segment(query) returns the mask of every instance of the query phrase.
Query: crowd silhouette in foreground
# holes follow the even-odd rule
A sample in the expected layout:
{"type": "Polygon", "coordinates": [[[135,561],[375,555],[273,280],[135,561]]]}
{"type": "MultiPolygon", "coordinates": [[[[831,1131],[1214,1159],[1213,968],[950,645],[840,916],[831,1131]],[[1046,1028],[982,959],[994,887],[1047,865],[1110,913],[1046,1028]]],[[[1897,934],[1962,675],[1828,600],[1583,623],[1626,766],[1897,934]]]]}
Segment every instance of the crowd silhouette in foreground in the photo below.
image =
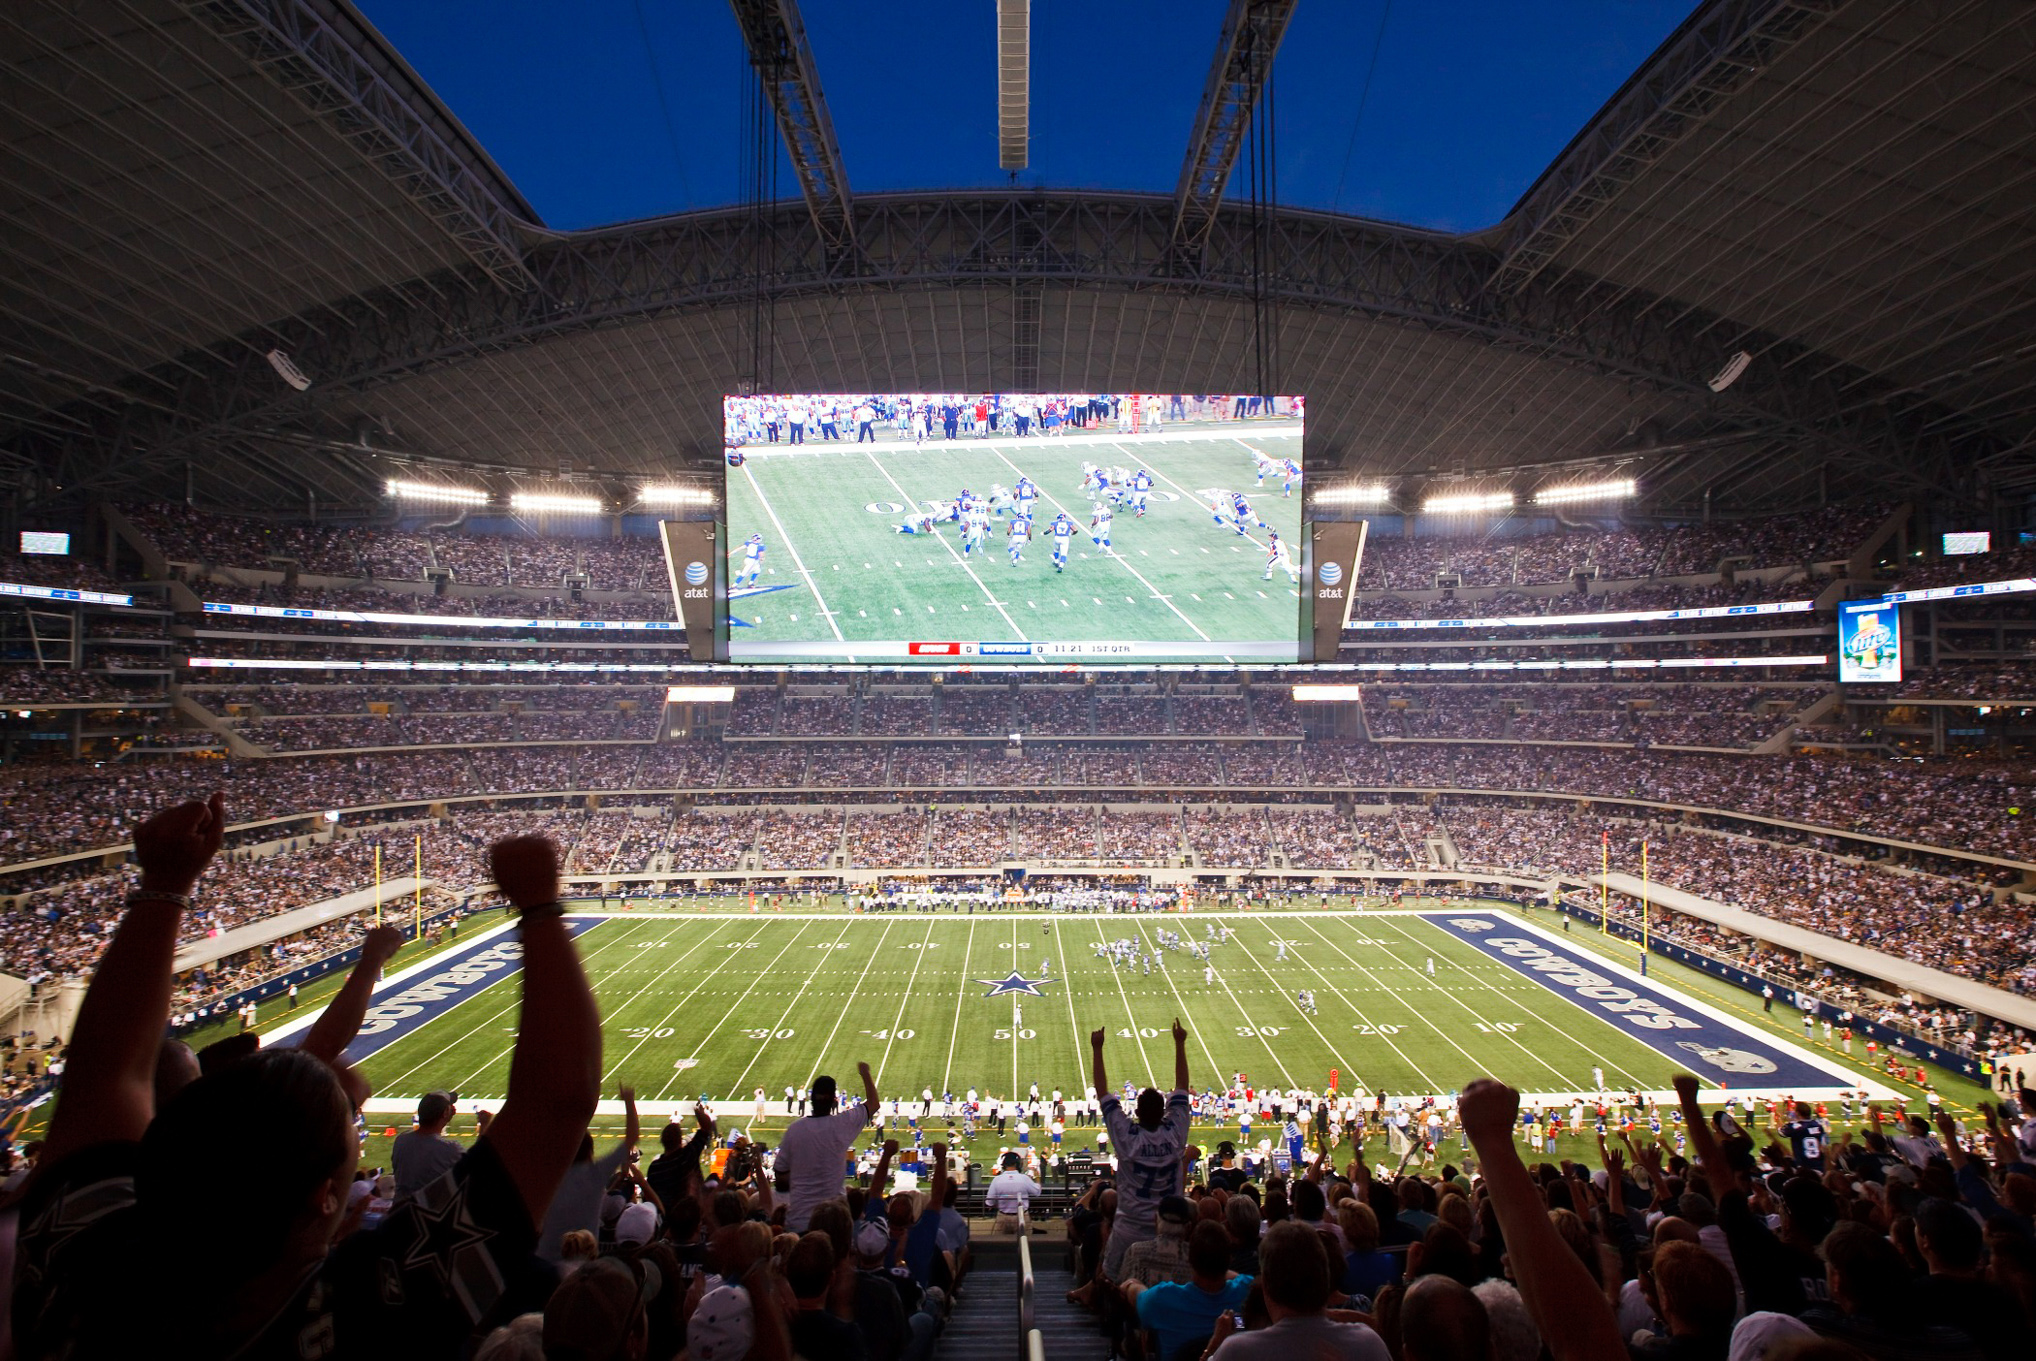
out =
{"type": "MultiPolygon", "coordinates": [[[[923,1361],[956,1306],[1006,1311],[1006,1296],[965,1305],[971,1256],[943,1145],[931,1148],[927,1190],[885,1195],[897,1146],[888,1143],[868,1184],[845,1185],[844,1160],[877,1113],[876,1083],[862,1066],[863,1102],[847,1104],[824,1076],[774,1154],[738,1141],[718,1174],[703,1172],[713,1121],[661,1131],[662,1156],[638,1166],[633,1095],[624,1143],[597,1159],[589,1132],[603,1077],[600,1014],[561,915],[559,850],[543,836],[511,835],[490,848],[492,873],[521,922],[522,1001],[507,1098],[469,1148],[445,1144],[442,1094],[427,1095],[386,1179],[361,1175],[356,1117],[369,1091],[344,1058],[395,940],[380,936],[298,1045],[265,1049],[248,1033],[195,1054],[164,1037],[178,927],[222,841],[227,811],[220,795],[155,813],[134,834],[141,875],[77,1016],[60,1103],[34,1164],[14,1192],[12,1347],[22,1358],[123,1356],[340,1357],[923,1361]]],[[[1468,1084],[1458,1106],[1475,1164],[1422,1177],[1353,1164],[1250,1177],[1226,1153],[1190,1146],[1188,1032],[1176,1021],[1174,1091],[1102,1100],[1115,1173],[1090,1185],[1066,1223],[1103,1350],[1160,1361],[1686,1358],[2025,1357],[2036,1353],[2036,1120],[2008,1102],[1968,1139],[1948,1117],[1900,1136],[1766,1145],[1699,1108],[1696,1079],[1675,1077],[1694,1159],[1602,1148],[1600,1165],[1528,1166],[1519,1151],[1519,1093],[1488,1077],[1468,1084]]],[[[1091,1036],[1094,1090],[1109,1094],[1102,1030],[1091,1036]]]]}

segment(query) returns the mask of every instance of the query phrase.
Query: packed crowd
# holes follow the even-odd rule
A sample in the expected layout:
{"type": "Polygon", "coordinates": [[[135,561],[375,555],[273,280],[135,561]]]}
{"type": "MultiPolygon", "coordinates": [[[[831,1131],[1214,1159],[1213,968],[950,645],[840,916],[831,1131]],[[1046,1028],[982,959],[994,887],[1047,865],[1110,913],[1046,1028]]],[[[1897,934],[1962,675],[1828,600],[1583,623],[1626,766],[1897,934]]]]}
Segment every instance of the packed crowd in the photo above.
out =
{"type": "Polygon", "coordinates": [[[1095,788],[1246,788],[1284,797],[1343,789],[1484,789],[1647,800],[1739,811],[1873,835],[2024,859],[2036,856],[2036,824],[2022,816],[2036,790],[2018,763],[1959,759],[1892,761],[1812,755],[1742,758],[1656,750],[1323,741],[1296,745],[1252,743],[1225,748],[1088,744],[1062,749],[1028,745],[1024,760],[1010,760],[1000,748],[900,747],[859,757],[824,744],[674,743],[590,747],[565,744],[217,762],[168,756],[117,762],[18,762],[0,769],[0,864],[121,843],[134,814],[164,788],[197,778],[222,784],[251,819],[450,797],[553,791],[722,789],[738,799],[748,791],[845,788],[1006,790],[1019,799],[1033,790],[1095,788]],[[868,784],[836,785],[835,775],[868,784]]]}
{"type": "Polygon", "coordinates": [[[1717,574],[1728,557],[1754,569],[1848,559],[1890,513],[1888,505],[1835,507],[1810,514],[1716,524],[1651,527],[1580,528],[1551,533],[1511,535],[1488,531],[1474,535],[1369,538],[1358,575],[1360,591],[1427,591],[1447,582],[1473,587],[1562,583],[1575,577],[1621,580],[1717,574]]]}
{"type": "Polygon", "coordinates": [[[168,695],[161,689],[114,683],[108,676],[97,672],[22,664],[0,666],[0,707],[14,708],[44,704],[168,704],[168,695]]]}
{"type": "Polygon", "coordinates": [[[173,563],[272,570],[293,560],[299,572],[317,576],[405,581],[422,580],[431,566],[449,570],[458,582],[471,585],[558,588],[567,574],[584,573],[595,590],[660,590],[668,594],[662,545],[650,535],[619,538],[383,530],[351,525],[307,526],[267,522],[171,505],[125,507],[125,515],[173,563]]]}
{"type": "Polygon", "coordinates": [[[110,592],[118,592],[119,586],[104,569],[88,559],[73,555],[8,553],[0,553],[0,582],[65,589],[79,589],[110,592]]]}
{"type": "MultiPolygon", "coordinates": [[[[579,595],[557,589],[526,589],[513,594],[359,588],[288,587],[276,582],[253,586],[202,579],[190,583],[204,601],[345,612],[473,618],[607,620],[671,620],[675,617],[669,589],[630,593],[608,592],[598,595],[579,595]]],[[[338,621],[211,613],[203,620],[203,627],[345,636],[384,633],[389,626],[338,621]]],[[[527,629],[459,627],[458,637],[494,639],[523,635],[527,629]]]]}
{"type": "Polygon", "coordinates": [[[1611,742],[1635,744],[1753,747],[1783,731],[1796,714],[1828,692],[1823,686],[1685,684],[1419,685],[1391,682],[1374,685],[1366,702],[1367,720],[1375,736],[1530,741],[1611,742]]]}
{"type": "Polygon", "coordinates": [[[1653,882],[2012,991],[2036,994],[2036,936],[2027,907],[2010,899],[1998,903],[1990,885],[1832,855],[1822,850],[1699,832],[1656,823],[1639,824],[1559,811],[1479,807],[1450,809],[1445,820],[1462,864],[1476,868],[1511,869],[1537,875],[1596,876],[1603,866],[1637,875],[1644,841],[1653,882]]]}
{"type": "MultiPolygon", "coordinates": [[[[360,1166],[355,1121],[367,1089],[340,1057],[362,1023],[374,977],[398,941],[377,932],[345,987],[295,1047],[267,1050],[243,1039],[204,1057],[160,1041],[182,908],[217,849],[228,814],[218,803],[167,809],[137,831],[144,884],[93,986],[66,1059],[65,1091],[21,1199],[15,1346],[23,1357],[140,1352],[166,1333],[203,1354],[268,1354],[310,1335],[337,1354],[620,1357],[780,1361],[795,1355],[923,1361],[968,1286],[969,1251],[946,1144],[908,1151],[866,1135],[883,1104],[868,1064],[859,1065],[862,1102],[818,1077],[777,1148],[719,1134],[708,1112],[660,1131],[661,1156],[638,1163],[635,1093],[621,1090],[629,1127],[598,1159],[589,1127],[603,1083],[599,1009],[558,912],[557,852],[533,837],[495,843],[491,871],[523,919],[522,1004],[507,1098],[465,1149],[445,1139],[454,1099],[433,1091],[395,1147],[388,1182],[360,1166]],[[103,1307],[104,1286],[138,1257],[206,1261],[210,1287],[199,1297],[170,1271],[129,1275],[122,1309],[103,1307]],[[220,1176],[188,1176],[253,1109],[266,1128],[220,1176]],[[929,1179],[925,1195],[887,1195],[889,1172],[905,1162],[929,1179]],[[89,1187],[95,1214],[79,1224],[68,1210],[89,1187]]],[[[1520,1094],[1486,1078],[1439,1097],[1424,1130],[1458,1130],[1458,1156],[1437,1138],[1411,1139],[1398,1167],[1372,1167],[1367,1146],[1346,1164],[1290,1125],[1285,1160],[1189,1145],[1194,1092],[1187,1030],[1174,1024],[1172,1088],[1121,1100],[1107,1070],[1105,1030],[1090,1037],[1092,1084],[1110,1152],[1065,1224],[1083,1281],[1076,1293],[1122,1350],[1162,1358],[1263,1361],[1286,1357],[1594,1361],[1607,1357],[2020,1356],[2036,1329],[2036,1125],[2014,1104],[1963,1130],[1948,1115],[1836,1138],[1809,1105],[1769,1110],[1769,1127],[1700,1109],[1695,1078],[1675,1078],[1674,1142],[1633,1131],[1588,1160],[1527,1166],[1520,1094]]],[[[1041,1189],[1013,1154],[987,1188],[988,1208],[1015,1223],[1041,1189]]]]}

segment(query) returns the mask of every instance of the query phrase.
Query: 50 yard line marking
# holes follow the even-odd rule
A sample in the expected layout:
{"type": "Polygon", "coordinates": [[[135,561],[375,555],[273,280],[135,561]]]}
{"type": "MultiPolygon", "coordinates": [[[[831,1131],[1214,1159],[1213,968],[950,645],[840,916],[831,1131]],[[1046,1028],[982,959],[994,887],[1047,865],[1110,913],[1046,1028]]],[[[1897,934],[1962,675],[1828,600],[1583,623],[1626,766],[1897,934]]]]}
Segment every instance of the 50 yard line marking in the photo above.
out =
{"type": "MultiPolygon", "coordinates": [[[[1005,620],[1020,641],[1028,641],[1024,632],[1016,623],[1004,605],[976,574],[969,562],[942,536],[936,533],[931,536],[939,541],[982,591],[989,602],[1005,620]]],[[[909,507],[919,504],[905,490],[872,451],[867,457],[909,507]]]]}
{"type": "Polygon", "coordinates": [[[743,464],[743,471],[760,503],[776,529],[799,574],[804,578],[809,589],[815,597],[821,613],[827,620],[838,641],[846,641],[833,613],[821,593],[813,576],[804,565],[792,540],[785,531],[774,509],[757,480],[747,460],[743,464]]]}
{"type": "MultiPolygon", "coordinates": [[[[938,918],[929,919],[927,935],[922,943],[904,991],[887,1040],[883,1056],[874,1072],[881,1090],[883,1075],[906,1007],[911,999],[913,986],[921,964],[928,953],[938,918]]],[[[943,1092],[950,1090],[943,1085],[943,1092]]]]}

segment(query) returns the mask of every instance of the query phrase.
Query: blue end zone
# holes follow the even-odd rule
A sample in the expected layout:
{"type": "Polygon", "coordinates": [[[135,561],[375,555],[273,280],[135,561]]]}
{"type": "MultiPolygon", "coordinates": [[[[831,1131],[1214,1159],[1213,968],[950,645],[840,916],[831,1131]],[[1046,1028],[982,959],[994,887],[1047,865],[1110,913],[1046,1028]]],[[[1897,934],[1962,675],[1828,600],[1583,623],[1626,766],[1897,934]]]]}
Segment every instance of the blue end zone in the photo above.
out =
{"type": "Polygon", "coordinates": [[[1645,981],[1609,971],[1603,964],[1577,952],[1567,952],[1499,917],[1461,913],[1423,914],[1423,920],[1515,970],[1590,1013],[1615,1024],[1684,1069],[1724,1086],[1778,1088],[1790,1091],[1848,1087],[1854,1085],[1752,1034],[1693,1009],[1683,1000],[1645,981]]]}
{"type": "MultiPolygon", "coordinates": [[[[357,1063],[427,1025],[521,969],[521,940],[513,929],[447,953],[425,964],[420,973],[385,983],[377,990],[354,1041],[346,1047],[347,1059],[357,1063]]],[[[566,918],[569,935],[577,938],[604,918],[566,918]]],[[[272,1043],[295,1044],[312,1019],[307,1016],[290,1036],[277,1036],[272,1043]]]]}

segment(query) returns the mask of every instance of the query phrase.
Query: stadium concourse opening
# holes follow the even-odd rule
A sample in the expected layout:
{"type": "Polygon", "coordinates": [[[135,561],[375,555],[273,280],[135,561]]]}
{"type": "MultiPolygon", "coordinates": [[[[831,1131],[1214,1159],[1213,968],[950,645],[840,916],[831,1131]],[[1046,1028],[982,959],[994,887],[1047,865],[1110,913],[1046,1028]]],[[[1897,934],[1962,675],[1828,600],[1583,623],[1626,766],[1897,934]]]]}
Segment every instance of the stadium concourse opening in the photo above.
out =
{"type": "Polygon", "coordinates": [[[1727,0],[1454,8],[1227,0],[1185,26],[1128,6],[800,4],[512,6],[474,26],[405,0],[77,1],[0,7],[0,1197],[12,1355],[731,1361],[1463,1361],[2036,1355],[2036,166],[2036,6],[1727,0]]]}

